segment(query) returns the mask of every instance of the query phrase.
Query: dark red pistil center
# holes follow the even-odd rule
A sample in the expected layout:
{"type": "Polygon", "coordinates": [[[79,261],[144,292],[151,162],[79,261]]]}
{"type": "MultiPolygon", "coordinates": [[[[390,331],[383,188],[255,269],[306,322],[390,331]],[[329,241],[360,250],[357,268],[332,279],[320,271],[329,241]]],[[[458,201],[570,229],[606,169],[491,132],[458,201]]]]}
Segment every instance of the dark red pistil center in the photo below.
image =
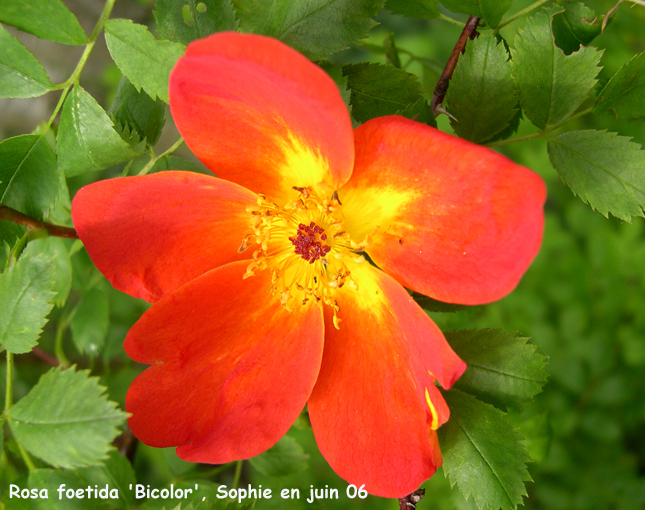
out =
{"type": "Polygon", "coordinates": [[[312,264],[316,261],[324,257],[330,250],[330,246],[325,243],[327,236],[324,232],[324,229],[311,222],[308,226],[304,224],[299,224],[296,237],[290,237],[289,239],[295,248],[295,253],[299,255],[305,260],[312,264]]]}

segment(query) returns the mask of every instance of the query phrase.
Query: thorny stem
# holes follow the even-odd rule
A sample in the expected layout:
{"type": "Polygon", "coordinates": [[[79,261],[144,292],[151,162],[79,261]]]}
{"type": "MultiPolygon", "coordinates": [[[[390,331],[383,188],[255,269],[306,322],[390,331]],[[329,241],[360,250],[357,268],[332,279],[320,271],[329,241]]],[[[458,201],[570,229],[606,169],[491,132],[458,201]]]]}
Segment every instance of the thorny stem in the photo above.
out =
{"type": "Polygon", "coordinates": [[[497,26],[496,31],[499,31],[503,27],[511,23],[517,19],[527,14],[536,9],[551,0],[539,0],[534,3],[526,8],[520,11],[503,21],[497,26]]]}
{"type": "Polygon", "coordinates": [[[547,134],[558,129],[573,120],[592,112],[593,107],[590,107],[556,124],[550,126],[538,132],[527,135],[489,143],[484,145],[488,147],[492,147],[506,145],[519,142],[527,141],[543,137],[547,134]]]}
{"type": "Polygon", "coordinates": [[[446,113],[442,105],[442,103],[448,89],[449,83],[461,53],[465,50],[467,40],[476,37],[476,28],[481,18],[470,16],[456,44],[440,78],[435,88],[433,96],[430,105],[433,113],[436,117],[440,113],[446,113]]]}
{"type": "Polygon", "coordinates": [[[51,236],[75,239],[79,239],[78,235],[73,228],[54,225],[31,217],[9,207],[4,205],[0,205],[0,220],[8,220],[25,226],[32,231],[43,229],[45,233],[51,236]]]}
{"type": "Polygon", "coordinates": [[[151,157],[150,161],[145,165],[138,175],[144,175],[148,174],[156,162],[163,157],[171,154],[175,152],[184,142],[183,138],[181,138],[168,149],[166,151],[155,157],[151,157]]]}
{"type": "Polygon", "coordinates": [[[72,86],[78,83],[80,75],[99,36],[103,29],[104,24],[110,15],[116,0],[107,0],[99,19],[89,38],[82,55],[75,69],[70,77],[64,82],[56,87],[64,89],[52,115],[46,125],[43,134],[47,132],[60,110],[72,86]]]}

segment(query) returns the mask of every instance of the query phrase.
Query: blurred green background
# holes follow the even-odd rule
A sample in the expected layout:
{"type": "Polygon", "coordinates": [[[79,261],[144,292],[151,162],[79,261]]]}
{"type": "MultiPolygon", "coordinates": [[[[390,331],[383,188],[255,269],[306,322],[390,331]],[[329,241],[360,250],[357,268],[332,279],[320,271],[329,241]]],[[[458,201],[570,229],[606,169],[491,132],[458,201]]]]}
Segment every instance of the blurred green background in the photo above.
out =
{"type": "MultiPolygon", "coordinates": [[[[573,196],[549,164],[544,140],[536,140],[502,147],[507,156],[539,173],[547,182],[546,226],[542,250],[514,293],[496,303],[451,314],[431,314],[442,329],[502,328],[529,336],[549,358],[550,381],[535,402],[511,416],[526,438],[526,446],[534,461],[528,466],[535,483],[527,483],[526,508],[557,510],[645,509],[645,220],[637,218],[630,224],[602,216],[573,196]]],[[[69,307],[78,302],[81,290],[95,285],[108,295],[110,320],[105,350],[93,360],[75,353],[68,328],[61,328],[69,358],[101,375],[112,398],[123,405],[126,388],[141,369],[125,356],[121,344],[128,329],[148,306],[112,289],[81,250],[72,256],[74,275],[68,307],[54,310],[40,346],[50,352],[69,307]]],[[[256,509],[301,508],[398,508],[398,502],[378,498],[348,499],[345,492],[347,484],[333,473],[317,451],[311,430],[304,415],[289,433],[303,448],[287,448],[293,463],[304,469],[288,476],[275,478],[261,474],[249,461],[242,464],[241,487],[250,483],[273,489],[274,498],[257,502],[256,509]],[[339,500],[319,500],[311,505],[306,502],[310,486],[338,488],[339,500]],[[283,500],[277,495],[282,488],[300,488],[300,500],[283,500]]],[[[388,33],[392,33],[405,65],[410,54],[418,57],[406,68],[419,76],[429,98],[461,29],[442,21],[413,20],[383,12],[368,42],[380,46],[388,33]]],[[[172,483],[190,486],[200,482],[200,495],[216,489],[214,483],[233,484],[236,465],[217,467],[192,465],[177,458],[172,449],[158,450],[139,444],[133,461],[138,483],[159,487],[172,483]]],[[[600,85],[634,55],[645,50],[645,7],[624,5],[619,8],[611,25],[592,44],[604,50],[600,85]]],[[[0,106],[5,114],[0,120],[2,138],[31,131],[54,108],[56,93],[36,100],[1,100],[0,106]]],[[[104,48],[95,52],[80,81],[107,109],[114,94],[120,75],[104,48]]],[[[455,490],[451,490],[441,470],[426,484],[426,498],[418,505],[420,509],[459,509],[476,508],[455,490]]],[[[19,33],[22,42],[42,60],[53,78],[66,79],[78,58],[78,48],[65,47],[66,55],[45,56],[51,45],[19,33]]],[[[645,122],[619,122],[609,117],[586,116],[569,125],[565,129],[608,129],[631,137],[645,146],[645,122]]],[[[25,394],[49,366],[35,356],[25,355],[16,357],[16,399],[25,394]]],[[[126,17],[153,27],[152,1],[117,2],[113,17],[126,17]]],[[[357,46],[333,57],[334,62],[342,64],[367,60],[385,63],[384,56],[357,46]]],[[[65,2],[83,21],[85,16],[91,26],[102,3],[78,0],[65,2]]],[[[121,170],[116,169],[69,179],[71,193],[91,180],[116,176],[121,170]]],[[[177,139],[169,114],[160,151],[177,139]]],[[[599,13],[609,11],[615,1],[588,0],[584,3],[599,13]]],[[[1,482],[20,479],[25,474],[11,467],[0,475],[1,482]]],[[[501,30],[510,45],[517,22],[501,30]]],[[[529,5],[531,1],[515,0],[510,15],[529,5]]],[[[520,125],[519,136],[536,130],[526,120],[520,125]]],[[[451,131],[446,116],[438,118],[440,129],[451,131]]],[[[4,392],[4,364],[0,368],[0,390],[4,392]]],[[[184,146],[176,155],[192,158],[184,146]]],[[[145,508],[161,508],[162,504],[150,503],[145,508]]]]}

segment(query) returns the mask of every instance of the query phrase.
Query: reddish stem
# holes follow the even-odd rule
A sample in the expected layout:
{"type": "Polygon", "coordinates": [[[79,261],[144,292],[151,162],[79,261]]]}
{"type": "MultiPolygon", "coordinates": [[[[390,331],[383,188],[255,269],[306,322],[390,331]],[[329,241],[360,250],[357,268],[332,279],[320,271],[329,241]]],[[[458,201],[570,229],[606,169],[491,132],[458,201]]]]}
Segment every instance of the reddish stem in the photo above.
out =
{"type": "Polygon", "coordinates": [[[55,367],[59,366],[59,364],[58,360],[44,351],[37,347],[33,347],[31,352],[46,362],[55,367]]]}
{"type": "Polygon", "coordinates": [[[470,16],[454,48],[434,91],[430,106],[434,115],[445,112],[442,106],[443,100],[447,92],[450,80],[458,61],[460,54],[464,52],[468,39],[473,39],[479,34],[475,31],[481,18],[470,16]]]}
{"type": "Polygon", "coordinates": [[[399,506],[400,510],[415,510],[418,503],[425,495],[425,489],[418,489],[404,498],[399,498],[399,506]]]}
{"type": "Polygon", "coordinates": [[[34,218],[24,214],[16,210],[4,205],[0,205],[0,220],[8,220],[22,225],[31,230],[40,229],[44,229],[52,236],[75,239],[79,239],[77,232],[72,228],[54,225],[34,218]]]}

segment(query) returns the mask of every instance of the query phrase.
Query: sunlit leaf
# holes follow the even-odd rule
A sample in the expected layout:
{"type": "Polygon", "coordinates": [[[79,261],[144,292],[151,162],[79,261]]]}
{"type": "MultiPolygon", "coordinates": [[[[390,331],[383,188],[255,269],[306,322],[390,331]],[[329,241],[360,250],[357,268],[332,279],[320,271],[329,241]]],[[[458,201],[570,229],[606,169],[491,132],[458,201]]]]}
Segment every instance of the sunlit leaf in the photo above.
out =
{"type": "Polygon", "coordinates": [[[77,19],[60,0],[1,0],[0,5],[0,21],[41,38],[69,45],[81,45],[87,42],[86,35],[77,19]]]}
{"type": "Polygon", "coordinates": [[[179,58],[183,55],[185,48],[182,44],[166,41],[160,41],[155,39],[145,26],[123,19],[113,19],[105,22],[105,37],[110,54],[121,71],[138,90],[142,89],[153,99],[159,98],[168,104],[168,84],[170,72],[179,58]]]}
{"type": "Polygon", "coordinates": [[[108,400],[105,394],[105,388],[98,384],[98,378],[89,376],[89,371],[76,371],[74,367],[63,370],[59,367],[44,374],[28,394],[10,408],[7,413],[12,432],[16,438],[29,452],[55,467],[72,468],[99,464],[108,457],[111,442],[119,432],[117,427],[121,425],[127,415],[116,407],[115,403],[108,400]]]}
{"type": "Polygon", "coordinates": [[[604,215],[610,214],[629,222],[632,216],[642,216],[645,208],[645,153],[638,144],[631,142],[629,138],[605,131],[586,130],[566,132],[548,141],[549,158],[562,179],[571,189],[573,193],[604,215]]]}
{"type": "Polygon", "coordinates": [[[0,275],[0,338],[0,344],[10,352],[17,353],[29,352],[37,343],[43,327],[47,321],[47,316],[53,307],[55,275],[55,269],[52,259],[44,254],[33,255],[25,252],[13,265],[0,275]]]}
{"type": "Polygon", "coordinates": [[[38,61],[22,44],[0,25],[0,63],[0,98],[27,98],[41,96],[54,88],[47,74],[38,61]]]}
{"type": "Polygon", "coordinates": [[[522,496],[526,496],[525,481],[532,480],[525,465],[530,459],[522,444],[522,438],[501,410],[478,400],[473,396],[457,390],[451,390],[443,393],[451,413],[449,421],[438,430],[443,458],[443,469],[452,486],[456,485],[467,500],[471,495],[479,508],[510,510],[522,503],[522,496]]]}

